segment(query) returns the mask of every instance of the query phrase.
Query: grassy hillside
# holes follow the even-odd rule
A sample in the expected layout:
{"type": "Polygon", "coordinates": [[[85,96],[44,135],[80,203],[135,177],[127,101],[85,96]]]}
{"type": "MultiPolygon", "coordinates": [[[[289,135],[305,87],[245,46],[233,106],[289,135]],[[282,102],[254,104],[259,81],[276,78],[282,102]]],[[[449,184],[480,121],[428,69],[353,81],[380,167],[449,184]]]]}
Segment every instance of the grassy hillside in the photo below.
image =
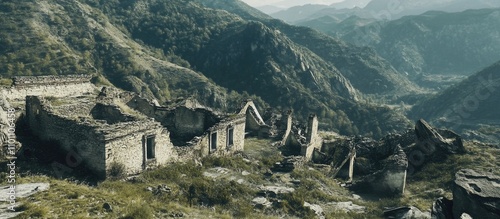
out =
{"type": "MultiPolygon", "coordinates": [[[[20,163],[22,177],[18,178],[18,183],[35,182],[50,182],[50,189],[28,198],[18,200],[21,204],[17,209],[24,212],[17,218],[97,218],[177,218],[181,215],[186,218],[315,218],[312,211],[302,206],[304,202],[321,205],[327,218],[383,218],[384,207],[413,205],[424,211],[429,210],[435,199],[441,196],[451,197],[452,183],[456,170],[473,167],[480,170],[491,170],[498,174],[500,151],[489,145],[467,142],[465,145],[469,153],[462,155],[452,155],[441,162],[427,165],[419,172],[408,177],[406,194],[401,198],[369,199],[357,199],[345,188],[339,186],[340,181],[325,176],[325,171],[308,165],[299,168],[290,173],[276,173],[271,176],[265,174],[273,163],[281,159],[278,149],[270,145],[269,140],[247,139],[245,143],[245,155],[231,158],[203,158],[201,166],[189,161],[183,164],[173,164],[163,168],[144,172],[131,181],[107,180],[96,185],[89,185],[78,178],[63,180],[55,178],[45,170],[51,170],[50,165],[46,166],[29,162],[20,163]],[[277,196],[279,203],[267,209],[255,208],[251,203],[254,198],[260,196],[259,186],[284,186],[296,189],[291,193],[277,196]],[[364,213],[347,212],[334,208],[332,203],[350,201],[357,205],[366,207],[364,213]],[[103,208],[104,203],[111,205],[113,211],[108,211],[103,208]]],[[[0,179],[5,180],[6,175],[2,172],[0,179]]]]}

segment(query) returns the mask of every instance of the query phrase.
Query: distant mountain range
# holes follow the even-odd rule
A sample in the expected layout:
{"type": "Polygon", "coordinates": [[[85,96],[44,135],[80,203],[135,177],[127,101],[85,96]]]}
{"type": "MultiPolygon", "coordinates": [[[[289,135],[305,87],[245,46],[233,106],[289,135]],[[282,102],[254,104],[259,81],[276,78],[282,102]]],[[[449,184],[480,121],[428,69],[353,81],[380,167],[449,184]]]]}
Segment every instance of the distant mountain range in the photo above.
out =
{"type": "Polygon", "coordinates": [[[330,35],[358,45],[370,46],[376,50],[378,54],[386,59],[400,72],[407,73],[413,80],[420,80],[423,75],[445,74],[452,75],[469,75],[482,69],[500,59],[500,17],[500,9],[480,9],[454,13],[449,13],[433,11],[420,15],[408,16],[393,21],[381,21],[353,16],[340,21],[330,17],[324,17],[306,22],[302,24],[322,31],[330,35]]]}
{"type": "Polygon", "coordinates": [[[364,8],[371,0],[344,0],[344,1],[332,4],[329,6],[337,9],[351,9],[356,7],[360,8],[364,8]]]}
{"type": "Polygon", "coordinates": [[[263,13],[270,14],[278,12],[285,9],[285,8],[280,7],[271,5],[263,5],[265,6],[260,6],[255,8],[257,9],[263,12],[263,13]]]}
{"type": "Polygon", "coordinates": [[[420,1],[406,0],[399,1],[387,0],[372,0],[368,2],[364,1],[355,2],[356,7],[343,7],[350,6],[347,1],[338,4],[328,5],[308,5],[298,6],[270,14],[272,17],[283,20],[294,25],[300,22],[305,22],[325,16],[335,17],[342,20],[353,15],[365,18],[371,18],[379,20],[391,20],[400,18],[409,15],[417,15],[429,11],[459,12],[470,9],[495,8],[500,7],[500,0],[479,0],[475,1],[463,0],[424,0],[420,1]]]}

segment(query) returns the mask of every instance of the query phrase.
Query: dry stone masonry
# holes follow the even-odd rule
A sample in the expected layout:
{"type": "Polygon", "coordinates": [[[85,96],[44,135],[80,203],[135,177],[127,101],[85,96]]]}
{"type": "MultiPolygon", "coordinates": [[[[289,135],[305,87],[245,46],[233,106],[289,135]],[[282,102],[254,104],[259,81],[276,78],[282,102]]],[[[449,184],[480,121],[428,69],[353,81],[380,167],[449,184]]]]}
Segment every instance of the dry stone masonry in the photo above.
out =
{"type": "MultiPolygon", "coordinates": [[[[246,118],[246,110],[236,114],[225,114],[216,112],[189,99],[162,107],[156,100],[148,100],[132,92],[125,92],[115,88],[105,87],[99,89],[90,82],[92,75],[72,75],[63,76],[14,77],[12,87],[1,88],[2,100],[2,107],[14,104],[21,110],[25,104],[25,118],[32,132],[43,141],[51,143],[41,145],[48,151],[57,151],[79,159],[72,161],[70,167],[82,165],[100,178],[109,177],[117,166],[123,167],[124,174],[136,174],[146,169],[168,164],[179,160],[211,155],[218,156],[228,155],[243,150],[244,145],[246,118]]],[[[265,126],[264,122],[258,125],[265,126]]]]}

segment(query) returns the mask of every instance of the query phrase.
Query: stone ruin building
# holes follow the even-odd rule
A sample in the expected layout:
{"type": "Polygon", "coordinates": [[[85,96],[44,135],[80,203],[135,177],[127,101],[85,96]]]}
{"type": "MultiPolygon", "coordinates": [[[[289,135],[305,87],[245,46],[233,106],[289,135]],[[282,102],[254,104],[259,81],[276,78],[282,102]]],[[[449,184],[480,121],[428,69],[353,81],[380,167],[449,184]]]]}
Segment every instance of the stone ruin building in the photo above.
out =
{"type": "Polygon", "coordinates": [[[461,138],[452,131],[435,129],[422,120],[418,121],[414,129],[402,134],[391,134],[378,141],[369,138],[336,136],[323,139],[318,132],[318,119],[316,115],[309,116],[305,126],[297,125],[293,120],[291,110],[281,114],[267,114],[262,117],[252,101],[247,101],[238,113],[224,114],[203,106],[191,99],[177,100],[162,106],[155,101],[146,99],[134,93],[106,87],[99,89],[90,82],[91,76],[85,75],[63,76],[19,77],[14,78],[13,86],[1,89],[2,99],[0,107],[6,108],[10,104],[26,109],[25,116],[33,132],[43,140],[50,140],[58,142],[64,151],[79,153],[86,166],[101,178],[107,177],[114,164],[122,164],[125,168],[126,174],[135,174],[147,169],[172,162],[210,155],[222,156],[243,150],[245,136],[254,136],[277,139],[282,147],[293,152],[273,168],[278,171],[290,171],[297,162],[310,162],[328,167],[332,177],[342,177],[353,183],[352,188],[359,188],[383,195],[399,195],[403,194],[408,173],[416,171],[427,162],[440,159],[442,155],[465,152],[461,138]]]}
{"type": "MultiPolygon", "coordinates": [[[[307,126],[301,128],[292,122],[292,113],[287,111],[277,124],[278,132],[282,138],[279,144],[296,152],[291,155],[298,155],[302,157],[302,162],[310,162],[320,165],[326,165],[332,177],[338,177],[346,178],[348,183],[352,183],[351,187],[362,192],[374,193],[383,196],[396,196],[404,194],[407,176],[418,170],[428,162],[437,161],[449,154],[464,153],[465,150],[460,136],[449,130],[436,129],[423,120],[416,121],[415,130],[409,130],[402,134],[391,134],[377,141],[369,138],[338,136],[331,136],[327,140],[318,135],[318,117],[313,114],[308,118],[307,126]],[[355,174],[357,179],[354,179],[355,174]]],[[[289,157],[276,165],[278,170],[291,171],[298,159],[289,157]]]]}
{"type": "Polygon", "coordinates": [[[210,155],[221,156],[244,150],[245,132],[265,132],[266,127],[252,101],[247,101],[240,112],[229,114],[218,113],[190,99],[176,101],[166,106],[161,106],[155,101],[148,100],[135,93],[122,91],[115,88],[103,87],[100,90],[90,82],[91,76],[85,75],[70,76],[15,77],[13,86],[1,90],[2,96],[6,97],[4,103],[16,105],[21,109],[25,106],[25,118],[32,132],[42,140],[56,142],[60,145],[59,150],[77,154],[87,168],[100,178],[106,178],[115,164],[123,165],[127,175],[138,173],[146,169],[177,161],[210,155]]]}

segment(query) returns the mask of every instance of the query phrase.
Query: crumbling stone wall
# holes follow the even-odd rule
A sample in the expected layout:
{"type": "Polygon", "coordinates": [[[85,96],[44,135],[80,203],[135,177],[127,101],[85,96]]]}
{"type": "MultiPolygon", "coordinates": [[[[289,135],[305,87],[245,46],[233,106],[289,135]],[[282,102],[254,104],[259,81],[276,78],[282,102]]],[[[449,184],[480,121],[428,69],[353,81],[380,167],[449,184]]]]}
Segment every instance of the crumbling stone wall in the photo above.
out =
{"type": "Polygon", "coordinates": [[[311,160],[313,155],[314,150],[320,150],[323,144],[323,140],[318,134],[318,121],[317,116],[313,114],[313,115],[310,116],[308,120],[308,124],[306,136],[306,141],[307,143],[301,147],[301,155],[303,155],[304,156],[306,160],[311,160]]]}
{"type": "Polygon", "coordinates": [[[48,96],[61,97],[79,95],[86,93],[92,93],[96,91],[96,87],[92,84],[90,82],[92,76],[88,75],[73,75],[69,76],[45,76],[29,77],[25,76],[19,77],[15,77],[14,80],[13,86],[9,88],[5,88],[1,89],[0,93],[9,100],[25,101],[26,96],[48,96]]]}
{"type": "Polygon", "coordinates": [[[285,145],[288,138],[290,134],[292,127],[292,111],[288,111],[286,115],[286,119],[285,120],[286,124],[285,125],[286,129],[284,131],[283,136],[281,141],[281,145],[285,145]]]}
{"type": "MultiPolygon", "coordinates": [[[[26,117],[31,130],[34,134],[43,140],[47,141],[52,140],[59,142],[61,149],[65,151],[81,158],[81,162],[91,169],[98,177],[105,177],[106,172],[105,161],[104,141],[103,136],[96,133],[95,129],[96,128],[89,124],[79,123],[73,120],[55,115],[50,110],[50,106],[44,98],[33,96],[26,96],[26,117]]],[[[73,165],[69,167],[76,167],[77,162],[73,165]]]]}
{"type": "Polygon", "coordinates": [[[260,114],[252,100],[247,100],[238,114],[242,115],[246,115],[246,126],[245,124],[246,129],[245,132],[246,132],[251,136],[265,137],[269,137],[271,128],[271,126],[267,125],[262,118],[260,114]]]}
{"type": "Polygon", "coordinates": [[[233,153],[237,151],[243,151],[244,147],[245,131],[245,123],[246,117],[243,115],[238,115],[233,118],[229,118],[224,120],[210,128],[208,130],[203,136],[203,140],[201,141],[198,147],[201,147],[201,155],[204,156],[211,154],[218,155],[224,155],[233,153]],[[215,150],[212,150],[211,146],[212,140],[212,134],[216,133],[217,137],[217,146],[215,150]],[[233,129],[233,144],[228,146],[228,137],[229,129],[233,129]]]}
{"type": "Polygon", "coordinates": [[[201,135],[210,127],[217,123],[218,119],[212,113],[207,110],[203,109],[191,109],[184,107],[179,107],[167,115],[167,117],[160,121],[172,132],[174,137],[179,138],[186,141],[191,140],[193,137],[201,135]]]}
{"type": "Polygon", "coordinates": [[[145,169],[150,167],[154,167],[166,164],[177,159],[177,155],[173,149],[173,145],[170,140],[168,131],[163,128],[158,122],[148,121],[135,121],[117,124],[107,131],[105,135],[106,169],[108,173],[114,162],[125,165],[126,174],[134,174],[139,173],[145,169]],[[151,159],[147,159],[147,151],[146,138],[150,136],[154,136],[154,142],[155,148],[154,153],[155,157],[151,159]]]}
{"type": "Polygon", "coordinates": [[[92,79],[92,75],[86,75],[80,74],[82,75],[76,75],[54,76],[17,76],[13,77],[13,85],[16,86],[28,86],[45,85],[49,85],[72,84],[79,84],[88,82],[92,79]]]}
{"type": "Polygon", "coordinates": [[[97,103],[92,109],[90,112],[91,113],[93,118],[95,119],[104,120],[108,122],[109,124],[113,124],[121,122],[131,121],[135,119],[132,116],[128,115],[124,115],[118,107],[114,105],[109,105],[101,103],[97,103]]]}
{"type": "MultiPolygon", "coordinates": [[[[101,123],[93,120],[89,117],[86,121],[80,122],[80,118],[72,118],[57,114],[43,97],[28,96],[26,100],[26,105],[27,119],[32,132],[43,140],[54,140],[60,143],[61,149],[67,152],[76,154],[86,166],[100,178],[105,178],[114,163],[122,164],[125,168],[125,174],[133,174],[138,173],[149,167],[163,165],[177,158],[169,138],[169,134],[160,123],[149,119],[121,122],[114,124],[101,123]],[[149,136],[155,136],[154,158],[148,160],[146,155],[147,151],[145,138],[149,136]]],[[[60,148],[54,148],[56,151],[60,148]]]]}

